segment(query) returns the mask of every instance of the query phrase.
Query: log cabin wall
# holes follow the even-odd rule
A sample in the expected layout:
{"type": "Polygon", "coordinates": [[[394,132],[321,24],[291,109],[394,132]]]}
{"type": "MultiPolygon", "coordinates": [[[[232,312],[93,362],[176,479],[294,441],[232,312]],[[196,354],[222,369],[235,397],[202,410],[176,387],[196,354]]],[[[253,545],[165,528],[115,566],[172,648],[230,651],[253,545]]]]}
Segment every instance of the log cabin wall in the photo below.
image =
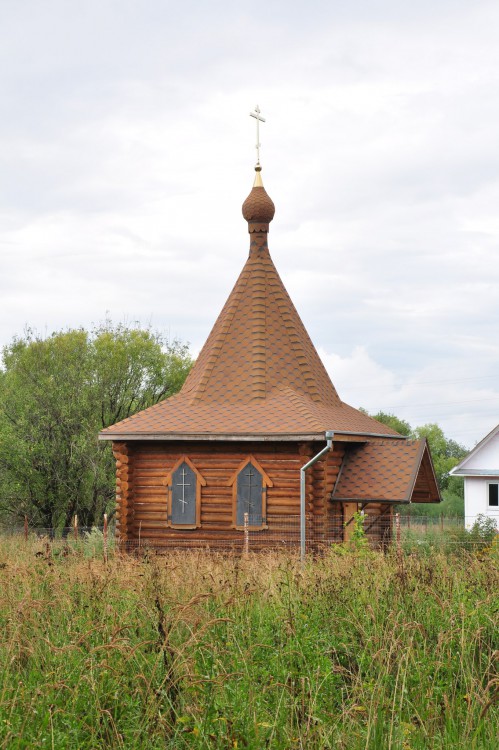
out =
{"type": "MultiPolygon", "coordinates": [[[[343,529],[342,524],[335,513],[336,509],[330,501],[331,494],[340,470],[344,454],[344,446],[340,443],[334,443],[332,450],[310,468],[307,473],[306,492],[306,508],[311,529],[308,537],[319,544],[329,541],[343,541],[343,529]]],[[[317,452],[317,446],[308,444],[307,461],[317,452]]]]}
{"type": "MultiPolygon", "coordinates": [[[[237,541],[242,539],[242,532],[233,527],[233,490],[229,483],[230,479],[248,456],[253,456],[273,483],[266,491],[269,540],[275,540],[276,533],[289,527],[289,516],[298,517],[300,510],[300,468],[321,448],[315,443],[273,442],[262,443],[242,442],[137,442],[113,443],[113,451],[116,459],[117,503],[117,531],[123,541],[141,540],[156,546],[176,540],[183,544],[190,545],[237,541]],[[167,519],[168,477],[182,456],[187,456],[206,483],[201,489],[200,526],[194,529],[170,528],[167,519]]],[[[330,452],[306,472],[306,506],[308,522],[307,536],[319,542],[327,540],[333,517],[329,499],[340,468],[344,452],[342,444],[335,444],[330,452]]]]}
{"type": "Polygon", "coordinates": [[[334,451],[327,455],[325,463],[325,477],[326,495],[325,512],[326,516],[325,523],[328,539],[334,542],[340,542],[344,541],[344,520],[341,504],[331,502],[331,496],[339,474],[345,453],[345,449],[343,443],[338,443],[334,445],[334,451]]]}
{"type": "Polygon", "coordinates": [[[134,512],[133,501],[133,465],[132,460],[133,450],[129,443],[113,443],[113,454],[116,461],[116,499],[117,505],[116,520],[116,527],[118,536],[124,539],[128,539],[132,533],[134,512]]]}

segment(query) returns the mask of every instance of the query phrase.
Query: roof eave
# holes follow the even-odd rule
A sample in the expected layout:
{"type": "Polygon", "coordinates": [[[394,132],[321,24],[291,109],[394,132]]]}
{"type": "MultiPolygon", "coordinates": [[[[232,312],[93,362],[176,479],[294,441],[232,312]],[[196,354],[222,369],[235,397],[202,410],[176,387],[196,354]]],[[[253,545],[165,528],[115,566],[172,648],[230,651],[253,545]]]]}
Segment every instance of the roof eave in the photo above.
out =
{"type": "Polygon", "coordinates": [[[454,469],[449,472],[451,475],[461,477],[497,477],[499,474],[499,469],[488,469],[484,470],[478,469],[472,470],[474,469],[463,469],[456,471],[455,469],[458,467],[454,467],[454,469]]]}
{"type": "Polygon", "coordinates": [[[335,437],[344,435],[345,436],[373,437],[382,438],[396,439],[407,440],[407,437],[399,434],[389,433],[362,432],[343,431],[339,430],[335,430],[334,433],[335,437]]]}
{"type": "MultiPolygon", "coordinates": [[[[473,457],[492,439],[499,433],[499,425],[496,425],[482,440],[478,442],[476,446],[454,467],[450,471],[449,473],[454,476],[467,476],[462,471],[467,463],[473,457]]],[[[473,474],[469,475],[473,477],[473,474]]]]}
{"type": "Polygon", "coordinates": [[[330,498],[331,502],[352,503],[357,503],[366,505],[373,503],[378,503],[394,505],[411,504],[411,501],[406,499],[389,499],[382,497],[376,498],[354,497],[339,497],[333,496],[330,498]]]}
{"type": "MultiPolygon", "coordinates": [[[[102,432],[97,436],[100,441],[185,441],[191,440],[200,441],[319,441],[325,440],[325,431],[306,433],[302,432],[296,433],[132,433],[102,432]]],[[[390,439],[407,439],[403,436],[389,434],[362,432],[338,431],[334,430],[334,439],[340,441],[355,437],[361,440],[371,437],[390,439]]]]}
{"type": "Polygon", "coordinates": [[[254,433],[232,433],[228,434],[222,433],[122,433],[100,433],[98,439],[102,441],[205,441],[209,442],[214,441],[308,441],[325,440],[325,435],[322,431],[321,433],[290,433],[284,434],[274,433],[270,434],[254,433]]]}

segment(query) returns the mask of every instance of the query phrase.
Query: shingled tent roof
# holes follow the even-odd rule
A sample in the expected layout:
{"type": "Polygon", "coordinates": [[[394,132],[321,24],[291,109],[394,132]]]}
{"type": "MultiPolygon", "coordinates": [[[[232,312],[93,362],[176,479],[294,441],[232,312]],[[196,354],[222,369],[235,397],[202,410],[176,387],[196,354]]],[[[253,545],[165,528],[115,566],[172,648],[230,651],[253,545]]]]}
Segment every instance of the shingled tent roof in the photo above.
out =
{"type": "Polygon", "coordinates": [[[341,401],[270,257],[267,241],[269,223],[274,215],[274,204],[264,190],[258,166],[255,184],[243,206],[243,214],[248,223],[250,238],[250,251],[248,259],[199,356],[180,393],[103,430],[100,439],[225,439],[230,438],[323,439],[325,430],[360,435],[379,435],[401,438],[395,431],[341,401]]]}

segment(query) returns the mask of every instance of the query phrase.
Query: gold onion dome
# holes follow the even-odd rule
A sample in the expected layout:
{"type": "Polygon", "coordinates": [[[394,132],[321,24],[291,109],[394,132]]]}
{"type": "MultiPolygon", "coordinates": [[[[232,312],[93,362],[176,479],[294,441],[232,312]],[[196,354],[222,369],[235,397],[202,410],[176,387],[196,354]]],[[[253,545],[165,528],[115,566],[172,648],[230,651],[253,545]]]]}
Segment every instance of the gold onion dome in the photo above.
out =
{"type": "Polygon", "coordinates": [[[243,217],[248,223],[250,232],[269,232],[269,223],[273,219],[275,212],[275,207],[273,202],[266,192],[261,179],[261,166],[258,164],[255,168],[256,174],[254,184],[250,193],[244,202],[242,208],[243,217]]]}

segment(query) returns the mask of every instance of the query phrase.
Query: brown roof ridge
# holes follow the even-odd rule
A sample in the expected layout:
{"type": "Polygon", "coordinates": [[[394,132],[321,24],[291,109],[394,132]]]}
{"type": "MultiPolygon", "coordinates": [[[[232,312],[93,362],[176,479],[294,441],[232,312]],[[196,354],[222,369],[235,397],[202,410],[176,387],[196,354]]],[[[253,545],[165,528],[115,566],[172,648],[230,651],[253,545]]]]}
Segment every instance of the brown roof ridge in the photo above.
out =
{"type": "Polygon", "coordinates": [[[267,314],[267,279],[265,274],[263,268],[257,266],[254,271],[253,276],[254,292],[252,296],[251,316],[252,320],[252,370],[253,374],[252,381],[252,394],[253,398],[263,399],[266,395],[267,376],[266,369],[266,336],[267,314]]]}
{"type": "Polygon", "coordinates": [[[294,404],[299,412],[305,417],[310,418],[311,412],[316,422],[318,431],[322,431],[325,429],[322,424],[314,409],[315,404],[311,397],[305,394],[299,393],[290,387],[286,387],[273,389],[289,397],[290,402],[294,404]]]}

